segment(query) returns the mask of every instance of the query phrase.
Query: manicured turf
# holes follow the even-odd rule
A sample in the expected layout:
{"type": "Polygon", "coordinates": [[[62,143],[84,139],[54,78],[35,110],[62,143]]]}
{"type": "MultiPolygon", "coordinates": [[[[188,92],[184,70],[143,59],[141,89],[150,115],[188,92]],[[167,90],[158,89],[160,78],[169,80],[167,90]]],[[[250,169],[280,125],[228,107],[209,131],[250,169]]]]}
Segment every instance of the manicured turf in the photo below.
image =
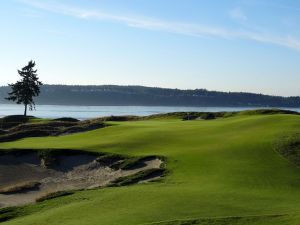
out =
{"type": "Polygon", "coordinates": [[[114,122],[112,126],[89,132],[60,137],[32,138],[9,143],[1,143],[0,148],[58,148],[85,149],[94,151],[118,153],[138,156],[143,155],[160,155],[168,158],[167,167],[170,173],[160,182],[120,187],[113,187],[89,191],[83,191],[67,196],[24,207],[14,212],[22,216],[2,224],[43,225],[102,225],[126,225],[143,224],[166,225],[192,224],[237,225],[268,225],[272,224],[289,225],[300,224],[300,169],[291,163],[274,150],[273,145],[274,141],[282,135],[300,131],[300,116],[294,115],[240,115],[231,117],[208,121],[182,121],[174,119],[128,122],[114,122]]]}

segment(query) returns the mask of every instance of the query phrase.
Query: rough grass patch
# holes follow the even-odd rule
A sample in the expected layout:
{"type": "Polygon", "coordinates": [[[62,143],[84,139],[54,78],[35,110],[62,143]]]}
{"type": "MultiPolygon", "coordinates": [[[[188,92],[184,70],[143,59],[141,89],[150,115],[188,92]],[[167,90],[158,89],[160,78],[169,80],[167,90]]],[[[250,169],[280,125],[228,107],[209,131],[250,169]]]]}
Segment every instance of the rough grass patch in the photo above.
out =
{"type": "Polygon", "coordinates": [[[166,170],[162,168],[151,168],[153,169],[144,170],[128,176],[118,178],[111,183],[111,186],[120,186],[129,185],[137,183],[141,181],[147,180],[152,178],[161,177],[165,175],[166,170]]]}
{"type": "Polygon", "coordinates": [[[269,222],[273,221],[279,218],[283,218],[287,215],[283,214],[275,214],[273,215],[269,215],[247,216],[235,216],[210,218],[188,219],[179,220],[163,221],[159,222],[149,223],[146,225],[241,225],[248,224],[246,225],[253,224],[274,224],[269,222]],[[268,221],[267,223],[264,222],[268,221]]]}
{"type": "Polygon", "coordinates": [[[75,118],[69,117],[63,117],[61,118],[53,119],[53,121],[57,121],[68,122],[77,122],[81,121],[75,118]]]}
{"type": "Polygon", "coordinates": [[[275,109],[264,109],[248,110],[238,112],[238,115],[266,115],[283,114],[300,115],[300,113],[296,112],[297,111],[286,110],[274,108],[275,109]]]}
{"type": "Polygon", "coordinates": [[[20,124],[26,123],[31,119],[36,118],[31,116],[15,115],[10,115],[12,116],[8,116],[1,118],[0,119],[0,129],[7,129],[11,128],[20,124]]]}
{"type": "Polygon", "coordinates": [[[52,199],[64,196],[66,196],[74,194],[74,192],[70,191],[60,191],[56,192],[50,192],[43,195],[36,199],[36,202],[41,202],[52,199]]]}
{"type": "Polygon", "coordinates": [[[292,134],[281,137],[277,139],[274,144],[275,150],[290,161],[298,166],[300,166],[300,133],[294,133],[296,134],[292,134]]]}
{"type": "MultiPolygon", "coordinates": [[[[37,137],[56,136],[69,134],[89,131],[101,128],[103,128],[108,125],[103,122],[95,120],[90,120],[74,122],[71,122],[72,119],[66,117],[65,121],[59,120],[46,121],[31,123],[19,123],[12,127],[7,130],[3,131],[2,134],[0,132],[0,142],[4,142],[13,141],[24,138],[31,137],[37,137]]],[[[4,129],[3,128],[0,127],[0,129],[4,129]]],[[[1,120],[0,123],[1,126],[1,120]]]]}
{"type": "Polygon", "coordinates": [[[125,170],[129,170],[131,169],[143,167],[146,164],[142,161],[144,160],[142,159],[146,157],[129,157],[131,158],[126,158],[119,166],[119,168],[125,170]]]}
{"type": "Polygon", "coordinates": [[[4,222],[12,219],[18,216],[17,207],[8,207],[4,208],[1,208],[0,211],[0,222],[4,222]]]}
{"type": "MultiPolygon", "coordinates": [[[[118,154],[107,154],[99,156],[96,160],[97,162],[106,166],[112,166],[112,165],[117,163],[120,162],[120,161],[125,159],[127,157],[122,156],[118,154]]],[[[120,164],[116,165],[114,166],[116,167],[120,164]]]]}

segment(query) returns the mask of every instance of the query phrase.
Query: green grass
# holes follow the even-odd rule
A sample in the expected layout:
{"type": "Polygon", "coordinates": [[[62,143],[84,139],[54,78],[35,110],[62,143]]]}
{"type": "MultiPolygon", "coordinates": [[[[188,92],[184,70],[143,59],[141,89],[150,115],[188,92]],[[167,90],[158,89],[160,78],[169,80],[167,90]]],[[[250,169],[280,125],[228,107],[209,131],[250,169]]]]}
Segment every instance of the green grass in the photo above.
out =
{"type": "Polygon", "coordinates": [[[112,126],[88,132],[58,137],[30,138],[14,142],[1,143],[0,148],[44,148],[85,149],[91,151],[114,153],[139,157],[149,155],[158,155],[166,157],[168,174],[159,182],[76,192],[72,195],[56,198],[32,205],[22,207],[9,212],[18,218],[3,223],[3,224],[42,225],[92,225],[96,224],[115,225],[153,224],[162,225],[187,225],[191,224],[238,225],[295,225],[300,223],[300,169],[281,155],[274,148],[274,143],[279,137],[297,132],[300,128],[300,116],[279,114],[273,115],[238,115],[214,120],[184,121],[175,119],[119,122],[111,122],[112,126]]]}

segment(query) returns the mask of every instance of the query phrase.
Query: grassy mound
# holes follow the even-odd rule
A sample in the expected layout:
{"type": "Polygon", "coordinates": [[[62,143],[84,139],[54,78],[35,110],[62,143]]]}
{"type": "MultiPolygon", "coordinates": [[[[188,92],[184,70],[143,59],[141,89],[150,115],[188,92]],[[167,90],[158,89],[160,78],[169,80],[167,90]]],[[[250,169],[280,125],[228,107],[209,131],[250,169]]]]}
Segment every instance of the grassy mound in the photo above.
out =
{"type": "Polygon", "coordinates": [[[226,118],[234,116],[247,115],[268,115],[283,114],[300,115],[298,112],[288,110],[276,109],[259,109],[255,110],[249,110],[237,112],[178,112],[162,114],[158,114],[149,116],[142,117],[142,119],[146,120],[157,119],[173,119],[192,120],[200,119],[204,120],[208,120],[220,118],[226,118]]]}
{"type": "Polygon", "coordinates": [[[70,122],[79,122],[80,120],[70,117],[63,117],[61,118],[53,119],[53,121],[70,122]]]}
{"type": "Polygon", "coordinates": [[[1,118],[0,119],[0,129],[2,129],[2,130],[11,128],[20,124],[26,123],[35,117],[30,116],[16,115],[11,115],[13,116],[8,116],[1,118]]]}
{"type": "Polygon", "coordinates": [[[300,115],[300,113],[299,113],[295,111],[279,109],[274,108],[276,109],[264,109],[250,110],[242,111],[237,114],[242,115],[269,115],[282,114],[299,115],[300,115]]]}
{"type": "Polygon", "coordinates": [[[52,121],[48,122],[28,123],[23,123],[13,127],[5,131],[0,132],[0,142],[12,141],[24,138],[31,137],[35,137],[56,136],[87,131],[88,131],[105,127],[107,125],[102,122],[97,121],[93,120],[87,120],[85,121],[74,122],[66,121],[52,121]]]}
{"type": "Polygon", "coordinates": [[[107,116],[109,117],[106,117],[98,118],[103,121],[134,121],[139,120],[142,118],[138,116],[107,116]]]}

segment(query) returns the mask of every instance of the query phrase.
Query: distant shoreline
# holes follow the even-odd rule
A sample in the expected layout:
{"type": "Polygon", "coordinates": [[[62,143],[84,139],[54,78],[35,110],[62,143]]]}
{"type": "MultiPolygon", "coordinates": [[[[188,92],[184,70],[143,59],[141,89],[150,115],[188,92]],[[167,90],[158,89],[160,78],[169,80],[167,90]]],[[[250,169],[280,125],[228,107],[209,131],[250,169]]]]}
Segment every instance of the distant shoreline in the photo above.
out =
{"type": "MultiPolygon", "coordinates": [[[[50,118],[69,117],[73,117],[79,119],[85,119],[108,116],[122,116],[126,115],[143,116],[147,116],[155,114],[169,113],[174,112],[225,112],[244,111],[244,110],[273,108],[275,107],[185,107],[177,106],[173,107],[167,106],[97,106],[55,105],[44,105],[38,104],[36,107],[36,111],[29,111],[29,115],[31,115],[42,118],[50,118]]],[[[0,118],[9,115],[15,115],[22,114],[23,110],[23,106],[14,104],[0,104],[0,118]]],[[[300,107],[298,108],[278,107],[282,109],[300,112],[300,107]]]]}

